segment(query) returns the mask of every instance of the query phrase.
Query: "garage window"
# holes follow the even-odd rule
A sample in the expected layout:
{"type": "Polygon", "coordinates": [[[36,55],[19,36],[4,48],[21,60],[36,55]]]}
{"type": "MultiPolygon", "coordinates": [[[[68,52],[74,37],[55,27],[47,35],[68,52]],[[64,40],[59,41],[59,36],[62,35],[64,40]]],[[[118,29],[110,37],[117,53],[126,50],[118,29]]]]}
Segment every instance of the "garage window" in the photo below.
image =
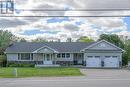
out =
{"type": "Polygon", "coordinates": [[[113,58],[117,58],[117,56],[112,56],[113,58]]]}
{"type": "Polygon", "coordinates": [[[95,58],[100,58],[100,56],[95,56],[95,58]]]}
{"type": "Polygon", "coordinates": [[[87,56],[88,58],[92,58],[94,56],[87,56]]]}
{"type": "Polygon", "coordinates": [[[110,58],[112,56],[105,56],[105,58],[110,58]]]}

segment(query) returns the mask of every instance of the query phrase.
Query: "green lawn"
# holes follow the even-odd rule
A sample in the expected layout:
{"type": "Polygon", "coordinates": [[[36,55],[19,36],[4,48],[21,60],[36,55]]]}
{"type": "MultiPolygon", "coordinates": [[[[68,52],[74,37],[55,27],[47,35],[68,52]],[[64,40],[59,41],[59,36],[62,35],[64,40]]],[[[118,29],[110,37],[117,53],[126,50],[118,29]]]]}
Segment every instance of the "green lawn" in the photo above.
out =
{"type": "MultiPolygon", "coordinates": [[[[78,68],[64,68],[60,67],[62,68],[17,68],[18,73],[18,77],[40,77],[55,76],[78,76],[82,75],[82,74],[78,68]]],[[[15,77],[14,72],[14,68],[0,68],[0,78],[14,78],[15,77]]]]}

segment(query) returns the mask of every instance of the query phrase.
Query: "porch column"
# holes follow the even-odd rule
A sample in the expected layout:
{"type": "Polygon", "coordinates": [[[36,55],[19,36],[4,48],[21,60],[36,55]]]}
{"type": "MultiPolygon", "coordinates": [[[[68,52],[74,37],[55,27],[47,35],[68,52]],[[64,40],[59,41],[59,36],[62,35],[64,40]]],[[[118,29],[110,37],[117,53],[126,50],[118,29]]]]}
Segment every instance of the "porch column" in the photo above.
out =
{"type": "MultiPolygon", "coordinates": [[[[36,62],[38,66],[38,57],[36,55],[36,62]]],[[[38,55],[38,54],[39,53],[35,54],[38,55]]]]}
{"type": "Polygon", "coordinates": [[[56,54],[54,53],[53,57],[54,55],[54,63],[56,66],[56,54]]]}

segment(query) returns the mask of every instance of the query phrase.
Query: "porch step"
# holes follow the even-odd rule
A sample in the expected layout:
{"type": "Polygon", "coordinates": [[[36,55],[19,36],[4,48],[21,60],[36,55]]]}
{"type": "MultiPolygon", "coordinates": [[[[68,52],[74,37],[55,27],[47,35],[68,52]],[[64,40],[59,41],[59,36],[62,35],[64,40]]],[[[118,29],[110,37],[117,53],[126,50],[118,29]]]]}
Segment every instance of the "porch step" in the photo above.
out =
{"type": "Polygon", "coordinates": [[[53,65],[55,64],[43,64],[45,65],[42,64],[38,65],[40,64],[34,66],[37,67],[60,67],[60,65],[55,65],[57,64],[53,65]]]}

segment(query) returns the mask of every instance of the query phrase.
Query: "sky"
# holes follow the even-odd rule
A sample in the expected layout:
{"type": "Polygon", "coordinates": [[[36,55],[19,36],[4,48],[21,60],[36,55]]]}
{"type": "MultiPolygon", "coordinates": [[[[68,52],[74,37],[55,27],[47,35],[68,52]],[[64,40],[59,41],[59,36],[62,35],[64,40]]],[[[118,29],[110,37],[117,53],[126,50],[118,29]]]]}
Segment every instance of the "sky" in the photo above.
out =
{"type": "Polygon", "coordinates": [[[3,30],[7,30],[11,32],[16,36],[30,40],[35,39],[39,37],[41,37],[48,40],[52,40],[57,41],[55,40],[61,39],[61,41],[65,41],[67,38],[71,38],[75,40],[82,36],[86,36],[90,37],[94,39],[98,39],[100,34],[106,33],[109,34],[113,34],[129,36],[130,39],[130,17],[103,17],[69,17],[70,16],[81,16],[90,15],[88,16],[95,15],[130,15],[130,11],[129,10],[125,11],[121,11],[103,12],[91,12],[79,11],[82,9],[126,9],[130,8],[130,0],[99,0],[50,0],[15,0],[15,11],[13,15],[18,17],[1,17],[1,14],[0,17],[0,29],[3,30]],[[50,10],[56,9],[65,10],[63,11],[32,11],[27,9],[37,9],[35,10],[44,9],[52,9],[50,10]],[[49,17],[50,16],[56,16],[54,15],[65,16],[69,16],[67,17],[49,17]],[[47,17],[34,17],[37,16],[41,16],[42,15],[49,16],[47,17]],[[78,8],[78,11],[74,11],[72,12],[68,10],[77,10],[78,8]],[[34,16],[32,17],[24,17],[26,16],[34,16]],[[23,11],[25,10],[29,10],[27,11],[23,11]],[[25,9],[24,10],[20,10],[23,9],[25,9]]]}

